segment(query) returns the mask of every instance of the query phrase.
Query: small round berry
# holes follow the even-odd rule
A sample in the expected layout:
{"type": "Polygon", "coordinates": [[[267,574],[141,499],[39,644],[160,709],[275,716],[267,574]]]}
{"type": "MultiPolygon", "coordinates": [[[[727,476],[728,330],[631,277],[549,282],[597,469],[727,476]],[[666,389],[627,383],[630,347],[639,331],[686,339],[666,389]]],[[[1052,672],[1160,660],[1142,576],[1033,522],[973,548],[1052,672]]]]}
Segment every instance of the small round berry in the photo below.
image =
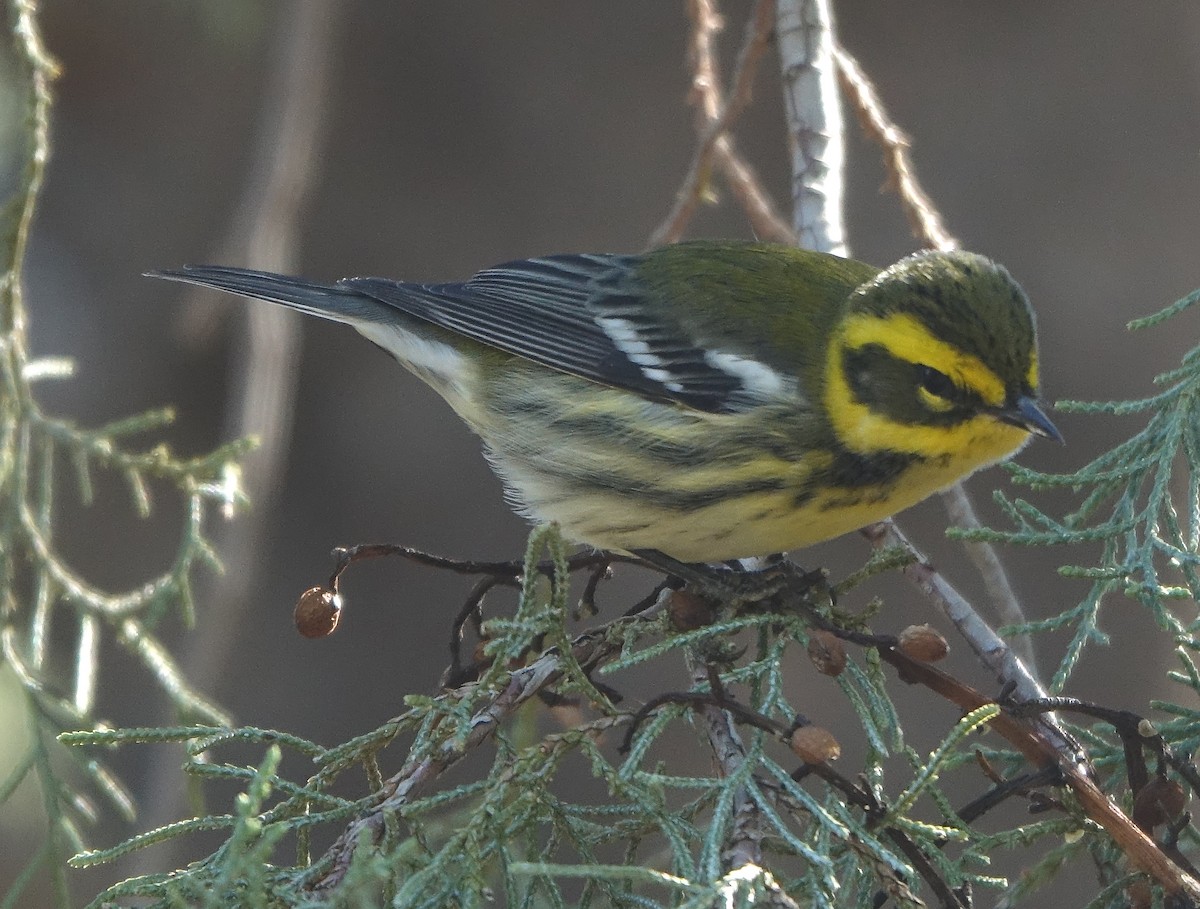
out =
{"type": "Polygon", "coordinates": [[[847,655],[843,642],[835,635],[827,630],[817,629],[810,633],[807,650],[810,659],[819,672],[828,676],[835,677],[841,674],[847,663],[847,655]]]}
{"type": "Polygon", "coordinates": [[[336,629],[341,611],[341,597],[329,588],[322,586],[314,586],[301,594],[294,611],[294,620],[299,633],[308,638],[319,638],[327,636],[336,629]]]}
{"type": "Polygon", "coordinates": [[[815,764],[839,759],[841,751],[840,744],[828,730],[818,726],[810,725],[797,728],[790,734],[790,749],[806,763],[815,764]]]}
{"type": "Polygon", "coordinates": [[[949,653],[949,646],[945,638],[934,628],[928,624],[907,626],[897,638],[899,651],[911,659],[921,662],[935,662],[944,658],[949,653]]]}

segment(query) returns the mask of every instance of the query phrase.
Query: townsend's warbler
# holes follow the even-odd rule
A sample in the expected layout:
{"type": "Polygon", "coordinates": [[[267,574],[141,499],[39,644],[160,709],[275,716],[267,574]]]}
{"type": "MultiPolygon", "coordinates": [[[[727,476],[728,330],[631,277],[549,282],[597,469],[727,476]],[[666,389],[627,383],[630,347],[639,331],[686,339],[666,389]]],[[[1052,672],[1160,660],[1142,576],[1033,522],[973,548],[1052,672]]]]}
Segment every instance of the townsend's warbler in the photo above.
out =
{"type": "Polygon", "coordinates": [[[522,515],[559,524],[568,538],[597,547],[625,551],[656,550],[684,562],[717,561],[789,550],[833,537],[890,515],[1021,448],[1031,433],[1062,440],[1038,403],[1038,368],[1034,316],[1023,292],[1001,265],[967,252],[922,252],[881,271],[857,261],[770,244],[696,240],[637,255],[560,255],[508,263],[479,273],[464,283],[422,284],[356,277],[332,284],[213,265],[152,274],[269,301],[352,326],[437,391],[484,441],[489,458],[522,515]]]}

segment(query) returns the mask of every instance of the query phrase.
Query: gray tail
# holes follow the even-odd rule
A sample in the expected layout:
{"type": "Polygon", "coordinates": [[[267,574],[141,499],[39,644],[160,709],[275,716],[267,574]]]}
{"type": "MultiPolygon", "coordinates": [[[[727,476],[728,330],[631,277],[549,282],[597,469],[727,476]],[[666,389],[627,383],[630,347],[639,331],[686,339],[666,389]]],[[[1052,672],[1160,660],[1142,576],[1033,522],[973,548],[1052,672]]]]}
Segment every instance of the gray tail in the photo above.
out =
{"type": "Polygon", "coordinates": [[[320,284],[301,278],[259,271],[223,266],[188,266],[182,268],[145,272],[146,276],[175,281],[210,288],[286,306],[322,318],[345,323],[377,322],[386,319],[388,306],[346,286],[320,284]]]}

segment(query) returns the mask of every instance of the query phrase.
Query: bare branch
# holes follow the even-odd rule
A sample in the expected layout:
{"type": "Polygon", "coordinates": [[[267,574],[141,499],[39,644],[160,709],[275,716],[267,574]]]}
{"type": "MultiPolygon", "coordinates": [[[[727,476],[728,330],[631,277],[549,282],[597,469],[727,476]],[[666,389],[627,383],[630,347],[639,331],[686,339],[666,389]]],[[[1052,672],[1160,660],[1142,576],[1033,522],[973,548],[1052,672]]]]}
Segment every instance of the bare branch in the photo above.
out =
{"type": "MultiPolygon", "coordinates": [[[[986,542],[963,541],[962,544],[975,567],[982,577],[997,618],[1002,625],[1020,625],[1026,621],[1026,615],[994,546],[986,542]]],[[[979,529],[982,525],[975,511],[972,499],[962,484],[958,483],[943,491],[940,496],[952,526],[967,529],[979,529]]],[[[1039,676],[1033,639],[1030,635],[1022,635],[1011,642],[1020,659],[1034,676],[1039,676]]]]}
{"type": "Polygon", "coordinates": [[[749,167],[736,152],[730,130],[752,100],[753,85],[760,60],[768,45],[774,21],[773,0],[757,0],[738,55],[728,102],[724,98],[714,40],[724,25],[711,0],[692,0],[689,7],[693,23],[688,55],[693,67],[692,98],[698,109],[697,128],[699,140],[687,173],[677,193],[673,208],[652,234],[647,245],[652,248],[678,241],[694,216],[711,178],[714,163],[719,165],[759,235],[787,241],[793,238],[783,221],[775,213],[768,196],[749,167]]]}
{"type": "Polygon", "coordinates": [[[834,40],[830,0],[777,0],[777,32],[792,160],[793,227],[803,247],[843,256],[848,255],[843,214],[844,131],[833,61],[834,40]]]}
{"type": "Polygon", "coordinates": [[[958,242],[945,228],[940,214],[917,180],[909,152],[910,141],[888,115],[871,81],[855,59],[841,47],[834,45],[832,52],[843,87],[854,104],[862,129],[884,150],[884,165],[889,177],[888,188],[894,189],[899,196],[915,236],[931,248],[950,250],[958,247],[958,242]]]}
{"type": "Polygon", "coordinates": [[[720,168],[732,195],[736,198],[756,235],[760,239],[798,246],[798,238],[776,210],[774,203],[749,165],[729,143],[718,142],[715,148],[716,163],[720,168]]]}

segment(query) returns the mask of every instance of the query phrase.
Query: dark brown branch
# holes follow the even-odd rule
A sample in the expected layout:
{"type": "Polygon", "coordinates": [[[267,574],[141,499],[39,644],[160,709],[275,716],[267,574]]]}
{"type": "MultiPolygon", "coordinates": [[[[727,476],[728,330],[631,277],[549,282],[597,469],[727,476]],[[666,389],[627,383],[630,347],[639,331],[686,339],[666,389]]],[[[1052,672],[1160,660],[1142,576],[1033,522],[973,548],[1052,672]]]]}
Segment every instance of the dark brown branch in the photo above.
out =
{"type": "Polygon", "coordinates": [[[600,582],[612,577],[611,567],[612,559],[607,557],[603,561],[593,566],[590,571],[573,616],[577,621],[586,616],[593,617],[599,613],[595,601],[595,596],[600,582]]]}
{"type": "Polygon", "coordinates": [[[477,636],[482,636],[482,603],[487,593],[501,582],[494,576],[484,576],[475,583],[454,620],[449,643],[450,663],[443,674],[442,686],[448,688],[457,687],[474,677],[473,673],[464,672],[461,654],[464,627],[470,621],[477,636]]]}
{"type": "Polygon", "coordinates": [[[1200,795],[1200,773],[1191,761],[1167,747],[1163,738],[1146,718],[1132,711],[1110,708],[1066,697],[1053,697],[1018,704],[1009,708],[1014,715],[1033,715],[1050,711],[1073,712],[1092,717],[1111,724],[1123,743],[1130,789],[1137,796],[1150,778],[1141,752],[1143,748],[1150,748],[1160,763],[1171,767],[1187,782],[1195,794],[1200,795]]]}
{"type": "MultiPolygon", "coordinates": [[[[1040,788],[1049,785],[1061,785],[1062,779],[1056,767],[1046,767],[1031,773],[1022,774],[1009,780],[998,780],[992,789],[955,811],[958,816],[964,823],[971,824],[985,813],[1013,796],[1031,796],[1040,788]]],[[[1042,804],[1049,804],[1043,799],[1042,804]]]]}
{"type": "MultiPolygon", "coordinates": [[[[1146,873],[1171,896],[1186,901],[1183,905],[1200,905],[1200,883],[1184,868],[1177,864],[1098,787],[1081,755],[1077,757],[1053,745],[1045,735],[1046,729],[1035,729],[1006,711],[993,719],[989,725],[1014,746],[1037,768],[1057,767],[1065,783],[1074,793],[1087,817],[1105,829],[1133,867],[1146,873]]],[[[967,711],[993,702],[965,684],[934,668],[911,660],[896,650],[880,650],[881,657],[899,670],[902,680],[928,687],[967,711]]]]}
{"type": "MultiPolygon", "coordinates": [[[[443,687],[457,687],[476,677],[477,663],[464,664],[461,649],[464,628],[469,621],[478,636],[481,632],[481,606],[488,592],[499,586],[518,588],[526,566],[523,561],[483,561],[458,559],[440,556],[408,546],[388,543],[371,543],[334,548],[335,566],[326,587],[335,595],[340,594],[340,579],[349,566],[359,561],[386,556],[398,556],[421,565],[464,575],[481,575],[470,591],[453,622],[449,644],[450,662],[442,677],[443,687]]],[[[572,573],[587,568],[589,574],[580,605],[595,614],[595,592],[601,580],[611,576],[610,567],[615,562],[645,564],[642,560],[633,557],[598,551],[584,551],[566,558],[567,571],[572,573]]],[[[534,567],[537,572],[553,580],[556,573],[554,560],[543,560],[534,567]]]]}
{"type": "Polygon", "coordinates": [[[723,695],[700,692],[666,692],[649,700],[631,716],[630,725],[619,748],[620,753],[627,754],[631,747],[633,739],[642,724],[665,704],[683,704],[695,709],[706,707],[714,707],[728,712],[736,718],[739,723],[761,729],[786,742],[789,731],[786,726],[723,695]]]}
{"type": "MultiPolygon", "coordinates": [[[[525,570],[524,561],[483,561],[459,559],[441,556],[404,545],[387,543],[370,543],[334,548],[335,566],[329,582],[329,587],[337,592],[340,576],[350,565],[362,560],[386,556],[397,556],[422,565],[461,574],[494,576],[498,583],[515,582],[525,570]]],[[[565,560],[569,572],[618,562],[644,564],[639,560],[631,556],[595,551],[587,551],[574,554],[565,560]]],[[[552,577],[555,570],[554,560],[542,560],[535,568],[541,574],[552,577]]]]}

